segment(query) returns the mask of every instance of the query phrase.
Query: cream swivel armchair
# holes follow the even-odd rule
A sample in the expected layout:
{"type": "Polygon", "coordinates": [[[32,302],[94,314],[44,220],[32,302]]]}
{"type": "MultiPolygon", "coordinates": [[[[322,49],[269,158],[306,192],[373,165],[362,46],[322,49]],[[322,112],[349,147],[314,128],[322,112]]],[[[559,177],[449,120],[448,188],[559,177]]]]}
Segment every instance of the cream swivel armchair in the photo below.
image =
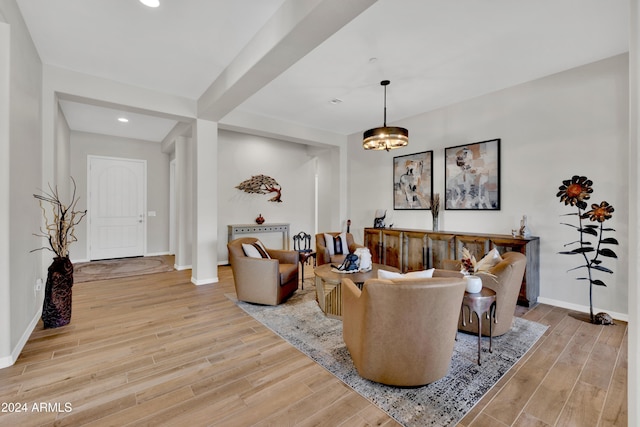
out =
{"type": "MultiPolygon", "coordinates": [[[[496,292],[496,322],[492,326],[492,336],[498,336],[508,332],[511,328],[516,306],[526,266],[526,256],[518,252],[506,252],[501,255],[502,260],[497,264],[488,270],[489,274],[481,273],[476,273],[482,280],[483,287],[490,288],[496,292]]],[[[465,309],[461,314],[458,326],[459,330],[475,334],[478,334],[476,317],[474,315],[470,324],[469,320],[469,313],[465,309]],[[466,316],[466,324],[463,326],[462,316],[466,316]]],[[[482,323],[482,334],[489,337],[489,322],[486,321],[482,323]]]]}
{"type": "Polygon", "coordinates": [[[350,233],[344,233],[346,238],[346,248],[342,248],[344,253],[337,255],[333,249],[327,245],[325,238],[325,234],[327,234],[335,237],[340,235],[342,232],[328,232],[326,233],[320,233],[315,235],[316,243],[316,265],[321,265],[331,263],[338,265],[344,261],[346,254],[355,252],[356,249],[363,246],[354,242],[353,235],[350,233]]]}
{"type": "Polygon", "coordinates": [[[343,339],[360,376],[367,379],[392,386],[421,386],[435,381],[445,376],[449,370],[456,336],[456,328],[466,284],[465,279],[459,276],[415,279],[396,279],[392,280],[370,279],[364,283],[362,291],[348,278],[342,279],[343,325],[343,339]]]}
{"type": "Polygon", "coordinates": [[[249,237],[234,240],[228,244],[229,261],[232,269],[237,297],[241,301],[267,305],[278,305],[294,293],[298,287],[298,264],[299,254],[295,251],[269,249],[265,248],[270,258],[258,258],[246,256],[242,244],[254,245],[259,239],[249,237]]]}

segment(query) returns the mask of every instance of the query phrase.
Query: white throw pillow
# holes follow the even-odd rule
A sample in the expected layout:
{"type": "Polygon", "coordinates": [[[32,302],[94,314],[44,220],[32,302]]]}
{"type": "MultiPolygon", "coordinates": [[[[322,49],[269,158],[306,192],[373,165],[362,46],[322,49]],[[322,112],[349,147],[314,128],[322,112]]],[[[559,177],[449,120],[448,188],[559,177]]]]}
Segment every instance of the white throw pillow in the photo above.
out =
{"type": "Polygon", "coordinates": [[[328,250],[330,255],[341,254],[349,254],[349,249],[347,244],[346,233],[342,233],[337,236],[324,233],[325,245],[328,250]]]}
{"type": "Polygon", "coordinates": [[[496,248],[494,248],[489,252],[477,263],[476,268],[476,272],[486,272],[503,260],[496,248]]]}
{"type": "Polygon", "coordinates": [[[404,274],[405,279],[406,278],[432,278],[435,268],[428,269],[428,270],[409,272],[404,274]]]}
{"type": "Polygon", "coordinates": [[[242,246],[244,252],[247,257],[258,258],[270,258],[269,254],[263,244],[258,240],[253,243],[254,244],[249,244],[243,243],[242,246]]]}
{"type": "Polygon", "coordinates": [[[435,269],[434,268],[426,270],[410,272],[403,274],[380,269],[378,271],[378,279],[389,279],[412,278],[432,278],[435,269]]]}
{"type": "Polygon", "coordinates": [[[385,270],[379,269],[378,272],[378,279],[394,279],[401,278],[402,274],[397,272],[393,272],[385,270]]]}

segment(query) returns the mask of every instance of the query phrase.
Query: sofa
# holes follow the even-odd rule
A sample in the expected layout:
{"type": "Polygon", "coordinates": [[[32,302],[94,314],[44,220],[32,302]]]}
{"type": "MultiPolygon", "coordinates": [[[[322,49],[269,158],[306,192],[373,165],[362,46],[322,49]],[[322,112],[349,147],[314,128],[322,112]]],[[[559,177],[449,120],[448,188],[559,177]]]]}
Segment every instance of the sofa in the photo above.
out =
{"type": "Polygon", "coordinates": [[[243,245],[254,245],[259,240],[250,236],[233,240],[228,245],[229,260],[232,269],[235,287],[238,300],[253,303],[268,305],[278,305],[292,295],[298,289],[298,268],[299,252],[293,251],[263,248],[268,257],[252,257],[246,255],[243,245]]]}
{"type": "Polygon", "coordinates": [[[342,279],[343,329],[343,339],[360,376],[373,381],[393,386],[414,387],[431,383],[445,376],[449,370],[456,336],[456,329],[466,285],[465,279],[457,272],[444,272],[432,278],[368,279],[361,290],[348,278],[342,279]]]}

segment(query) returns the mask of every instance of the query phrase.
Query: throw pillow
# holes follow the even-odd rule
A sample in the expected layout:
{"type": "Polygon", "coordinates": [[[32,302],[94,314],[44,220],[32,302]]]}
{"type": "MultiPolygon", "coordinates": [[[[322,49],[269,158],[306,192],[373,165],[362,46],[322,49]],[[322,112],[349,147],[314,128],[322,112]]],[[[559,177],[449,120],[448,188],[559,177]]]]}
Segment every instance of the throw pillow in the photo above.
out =
{"type": "Polygon", "coordinates": [[[494,248],[485,255],[476,265],[476,272],[486,272],[503,260],[496,248],[494,248]]]}
{"type": "Polygon", "coordinates": [[[412,279],[421,278],[432,278],[435,269],[433,268],[428,270],[409,272],[404,274],[380,269],[378,271],[378,279],[394,279],[405,278],[409,279],[414,278],[412,279]]]}
{"type": "Polygon", "coordinates": [[[325,241],[325,245],[328,250],[330,255],[341,254],[345,254],[349,253],[349,249],[347,243],[346,237],[346,233],[342,233],[336,236],[330,235],[332,234],[324,234],[325,241]]]}
{"type": "Polygon", "coordinates": [[[243,243],[242,246],[244,252],[247,257],[258,258],[270,258],[270,257],[266,249],[260,241],[256,240],[253,244],[249,244],[243,243]]]}

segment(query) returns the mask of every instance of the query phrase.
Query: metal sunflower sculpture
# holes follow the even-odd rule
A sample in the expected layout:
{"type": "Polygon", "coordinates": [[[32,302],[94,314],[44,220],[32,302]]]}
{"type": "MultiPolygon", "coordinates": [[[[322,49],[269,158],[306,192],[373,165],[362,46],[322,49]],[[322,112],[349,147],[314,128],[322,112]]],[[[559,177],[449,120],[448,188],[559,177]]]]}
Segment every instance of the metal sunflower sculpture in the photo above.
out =
{"type": "Polygon", "coordinates": [[[594,316],[593,311],[593,286],[607,286],[602,280],[593,278],[593,274],[597,271],[612,274],[612,270],[602,265],[602,257],[609,258],[617,258],[616,253],[605,245],[617,245],[618,241],[612,237],[604,237],[604,232],[614,232],[614,228],[604,228],[604,222],[612,217],[614,209],[608,202],[603,201],[599,204],[591,204],[591,210],[587,211],[588,205],[585,200],[589,200],[593,190],[593,182],[584,176],[574,175],[571,179],[563,181],[556,195],[564,204],[577,207],[577,213],[565,214],[578,216],[578,225],[562,223],[577,230],[579,234],[579,240],[568,243],[564,247],[573,247],[573,249],[560,252],[561,254],[582,256],[585,263],[570,270],[586,269],[587,277],[577,277],[576,280],[587,280],[589,284],[590,316],[591,323],[604,324],[612,324],[612,318],[606,313],[599,313],[594,316]],[[596,246],[589,239],[589,235],[597,238],[596,246]],[[598,224],[583,223],[587,219],[598,224]]]}

